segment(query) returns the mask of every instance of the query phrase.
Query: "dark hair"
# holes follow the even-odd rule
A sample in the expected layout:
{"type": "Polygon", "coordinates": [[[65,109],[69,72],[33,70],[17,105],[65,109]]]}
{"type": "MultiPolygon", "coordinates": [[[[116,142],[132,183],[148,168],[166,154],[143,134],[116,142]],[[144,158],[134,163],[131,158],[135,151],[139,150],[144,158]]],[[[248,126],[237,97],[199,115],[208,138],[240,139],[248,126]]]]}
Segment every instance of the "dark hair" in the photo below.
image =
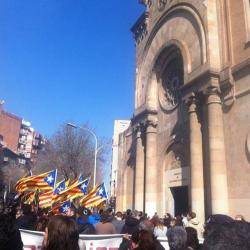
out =
{"type": "Polygon", "coordinates": [[[14,218],[11,215],[7,214],[0,214],[0,244],[1,250],[10,250],[8,249],[22,250],[23,248],[23,244],[21,238],[20,232],[19,231],[15,224],[14,218]]]}
{"type": "Polygon", "coordinates": [[[109,214],[113,214],[113,209],[112,208],[108,208],[107,211],[109,214]]]}
{"type": "Polygon", "coordinates": [[[122,212],[118,211],[117,213],[116,211],[116,217],[123,218],[123,216],[122,212]]]}
{"type": "Polygon", "coordinates": [[[22,206],[22,210],[24,215],[30,215],[32,212],[31,205],[29,204],[23,204],[22,206]]]}
{"type": "Polygon", "coordinates": [[[46,227],[47,227],[48,220],[47,217],[43,216],[39,218],[37,222],[35,227],[36,231],[42,231],[44,232],[46,227]]]}
{"type": "Polygon", "coordinates": [[[197,232],[197,230],[191,227],[186,227],[185,229],[187,233],[187,241],[186,245],[187,247],[191,247],[193,249],[198,249],[199,247],[199,242],[197,232]]]}
{"type": "Polygon", "coordinates": [[[205,238],[202,249],[207,250],[249,250],[250,248],[250,224],[246,222],[239,221],[235,221],[233,222],[229,222],[219,223],[211,222],[206,225],[204,234],[205,238]]]}
{"type": "Polygon", "coordinates": [[[112,219],[107,211],[104,211],[101,215],[100,222],[105,223],[111,222],[112,219]]]}
{"type": "Polygon", "coordinates": [[[156,240],[152,232],[145,230],[141,230],[139,233],[139,247],[136,249],[141,250],[153,250],[157,249],[157,247],[160,243],[156,240]]]}
{"type": "Polygon", "coordinates": [[[78,240],[79,238],[78,229],[76,224],[74,220],[69,217],[58,215],[60,216],[54,216],[50,218],[48,225],[48,236],[47,243],[45,249],[48,250],[79,250],[78,240]]]}
{"type": "Polygon", "coordinates": [[[127,209],[126,211],[126,215],[129,216],[133,215],[132,214],[132,213],[131,209],[127,209]]]}
{"type": "Polygon", "coordinates": [[[176,226],[169,229],[168,228],[167,235],[168,241],[170,249],[171,250],[181,250],[185,248],[187,240],[187,234],[184,228],[180,226],[176,226]]]}

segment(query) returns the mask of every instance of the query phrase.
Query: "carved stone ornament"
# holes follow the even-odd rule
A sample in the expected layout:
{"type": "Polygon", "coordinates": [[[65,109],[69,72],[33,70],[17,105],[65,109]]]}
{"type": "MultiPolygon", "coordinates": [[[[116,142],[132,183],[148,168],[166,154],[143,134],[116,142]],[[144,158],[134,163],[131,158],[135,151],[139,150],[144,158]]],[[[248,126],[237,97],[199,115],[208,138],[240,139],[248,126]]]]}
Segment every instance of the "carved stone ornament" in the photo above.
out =
{"type": "Polygon", "coordinates": [[[168,1],[169,0],[158,0],[158,9],[161,10],[164,8],[168,1]]]}
{"type": "Polygon", "coordinates": [[[178,106],[179,102],[179,94],[180,78],[179,80],[178,76],[175,76],[170,79],[167,79],[165,84],[161,84],[161,86],[159,89],[159,102],[162,108],[166,111],[171,111],[175,109],[178,106]]]}
{"type": "Polygon", "coordinates": [[[148,7],[151,7],[152,3],[152,0],[141,0],[139,1],[142,5],[143,4],[148,7]]]}

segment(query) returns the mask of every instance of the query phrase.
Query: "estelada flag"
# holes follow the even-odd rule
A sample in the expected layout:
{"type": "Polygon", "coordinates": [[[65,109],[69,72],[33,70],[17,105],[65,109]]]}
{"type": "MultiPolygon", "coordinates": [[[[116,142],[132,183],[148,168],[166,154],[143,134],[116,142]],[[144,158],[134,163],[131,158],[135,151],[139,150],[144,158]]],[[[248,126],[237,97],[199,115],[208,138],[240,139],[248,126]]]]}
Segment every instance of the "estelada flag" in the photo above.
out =
{"type": "Polygon", "coordinates": [[[57,195],[53,197],[53,203],[61,202],[61,201],[66,199],[68,200],[72,200],[77,197],[85,195],[86,191],[87,193],[87,188],[89,181],[90,177],[88,177],[88,178],[78,183],[79,182],[75,182],[63,191],[61,192],[57,195]]]}
{"type": "Polygon", "coordinates": [[[52,206],[52,205],[54,198],[55,197],[59,194],[64,190],[67,188],[69,181],[62,180],[62,181],[56,184],[56,186],[55,190],[49,191],[39,194],[38,201],[39,199],[39,207],[44,208],[46,208],[52,206]]]}
{"type": "Polygon", "coordinates": [[[52,171],[30,177],[28,177],[22,181],[17,185],[16,186],[16,191],[20,192],[36,190],[38,189],[43,191],[47,191],[54,190],[57,176],[57,170],[52,170],[52,171]]]}
{"type": "Polygon", "coordinates": [[[86,196],[80,200],[80,204],[86,207],[91,207],[100,205],[103,202],[108,199],[108,197],[105,185],[103,182],[102,184],[97,186],[86,196]]]}
{"type": "Polygon", "coordinates": [[[33,178],[35,176],[29,176],[31,175],[27,174],[25,176],[18,180],[15,186],[15,189],[18,190],[20,185],[26,181],[33,178]]]}
{"type": "Polygon", "coordinates": [[[73,199],[82,197],[86,195],[87,195],[87,189],[90,181],[90,177],[89,177],[84,180],[79,182],[77,186],[71,189],[69,189],[67,194],[68,198],[68,199],[72,201],[73,199]]]}

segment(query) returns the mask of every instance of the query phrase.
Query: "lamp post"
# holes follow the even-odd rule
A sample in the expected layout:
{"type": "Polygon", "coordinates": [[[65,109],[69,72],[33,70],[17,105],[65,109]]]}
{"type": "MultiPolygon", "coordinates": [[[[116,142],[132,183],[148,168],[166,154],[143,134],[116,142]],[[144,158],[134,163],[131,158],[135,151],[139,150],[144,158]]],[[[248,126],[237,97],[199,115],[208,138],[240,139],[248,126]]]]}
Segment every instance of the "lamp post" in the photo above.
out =
{"type": "Polygon", "coordinates": [[[69,126],[76,129],[78,128],[79,129],[88,131],[94,138],[95,142],[94,160],[94,172],[93,183],[93,187],[95,187],[96,183],[96,175],[97,159],[97,154],[99,150],[102,147],[98,148],[98,142],[96,134],[91,130],[87,128],[79,126],[76,125],[71,123],[67,123],[67,126],[69,126]]]}

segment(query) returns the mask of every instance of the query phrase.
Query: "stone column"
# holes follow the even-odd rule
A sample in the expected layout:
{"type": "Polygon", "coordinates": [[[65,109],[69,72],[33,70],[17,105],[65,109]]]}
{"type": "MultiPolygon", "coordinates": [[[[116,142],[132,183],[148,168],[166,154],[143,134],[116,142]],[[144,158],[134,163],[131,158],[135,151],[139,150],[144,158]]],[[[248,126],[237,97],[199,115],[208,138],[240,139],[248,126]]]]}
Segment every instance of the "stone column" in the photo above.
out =
{"type": "Polygon", "coordinates": [[[146,180],[145,187],[145,211],[149,216],[153,216],[156,211],[157,213],[157,208],[158,192],[157,188],[158,184],[159,173],[157,167],[157,123],[154,121],[147,121],[146,126],[146,165],[145,182],[146,180]]]}
{"type": "Polygon", "coordinates": [[[139,211],[144,211],[144,151],[142,139],[142,128],[139,124],[136,129],[136,158],[135,177],[135,209],[139,211]]]}
{"type": "Polygon", "coordinates": [[[225,150],[224,140],[223,121],[223,116],[221,104],[221,99],[217,88],[211,86],[206,93],[207,97],[208,121],[208,130],[209,152],[210,181],[211,183],[211,203],[212,213],[215,214],[217,213],[228,214],[228,198],[227,175],[226,167],[225,150]]]}
{"type": "Polygon", "coordinates": [[[197,100],[196,96],[191,96],[188,101],[188,105],[189,109],[188,110],[189,115],[190,143],[190,160],[191,182],[191,203],[192,211],[196,213],[198,218],[202,224],[205,220],[204,201],[204,186],[203,163],[202,139],[201,125],[199,121],[199,116],[197,100]]]}

